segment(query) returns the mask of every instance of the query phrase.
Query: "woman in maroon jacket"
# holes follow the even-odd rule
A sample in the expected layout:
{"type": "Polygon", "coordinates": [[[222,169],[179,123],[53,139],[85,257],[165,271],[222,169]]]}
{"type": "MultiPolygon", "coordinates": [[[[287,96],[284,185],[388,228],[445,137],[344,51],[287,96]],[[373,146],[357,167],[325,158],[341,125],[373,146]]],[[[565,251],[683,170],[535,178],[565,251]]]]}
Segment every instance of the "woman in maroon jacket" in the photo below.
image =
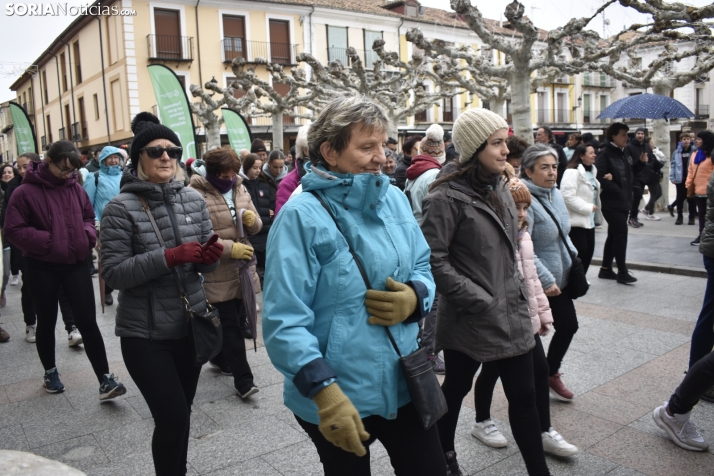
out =
{"type": "Polygon", "coordinates": [[[125,394],[126,390],[109,371],[104,343],[97,324],[94,291],[90,270],[91,250],[96,243],[95,215],[88,196],[78,181],[77,169],[81,166],[80,154],[72,142],[63,140],[53,143],[42,162],[30,162],[22,184],[12,195],[6,212],[4,232],[7,239],[20,250],[26,259],[27,269],[26,280],[31,283],[31,293],[37,316],[37,330],[36,341],[38,353],[45,370],[44,380],[47,393],[59,393],[64,391],[55,363],[55,331],[59,290],[63,288],[75,317],[76,324],[83,337],[86,352],[100,384],[100,401],[125,394]]]}

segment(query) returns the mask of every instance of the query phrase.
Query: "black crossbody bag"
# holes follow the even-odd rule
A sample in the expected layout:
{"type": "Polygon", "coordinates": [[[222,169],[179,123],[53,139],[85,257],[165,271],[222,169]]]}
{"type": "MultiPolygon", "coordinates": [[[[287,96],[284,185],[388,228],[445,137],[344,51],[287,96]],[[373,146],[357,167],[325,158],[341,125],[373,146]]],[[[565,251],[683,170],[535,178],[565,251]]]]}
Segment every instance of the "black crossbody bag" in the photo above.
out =
{"type": "MultiPolygon", "coordinates": [[[[394,349],[398,355],[401,368],[404,375],[409,393],[422,427],[427,430],[447,412],[447,403],[434,372],[425,347],[421,347],[407,356],[403,356],[389,328],[388,326],[383,326],[394,349]]],[[[325,209],[333,220],[338,230],[345,240],[367,288],[372,289],[369,279],[358,257],[349,242],[344,235],[332,211],[322,198],[315,191],[310,191],[325,209]]]]}
{"type": "MultiPolygon", "coordinates": [[[[171,269],[185,309],[189,318],[194,351],[194,365],[200,367],[218,354],[222,347],[222,330],[218,311],[206,300],[207,309],[202,313],[195,312],[191,307],[184,286],[175,267],[171,269]]],[[[137,195],[158,239],[160,245],[165,248],[166,246],[152,213],[143,196],[137,195]]],[[[175,241],[179,241],[178,236],[175,241]]]]}
{"type": "Polygon", "coordinates": [[[569,282],[567,287],[571,298],[576,299],[585,295],[589,289],[589,285],[586,276],[584,268],[580,259],[576,254],[573,254],[569,247],[566,239],[557,219],[552,213],[537,196],[533,195],[539,202],[543,208],[553,220],[558,230],[565,247],[571,257],[572,263],[569,275],[569,282]]]}

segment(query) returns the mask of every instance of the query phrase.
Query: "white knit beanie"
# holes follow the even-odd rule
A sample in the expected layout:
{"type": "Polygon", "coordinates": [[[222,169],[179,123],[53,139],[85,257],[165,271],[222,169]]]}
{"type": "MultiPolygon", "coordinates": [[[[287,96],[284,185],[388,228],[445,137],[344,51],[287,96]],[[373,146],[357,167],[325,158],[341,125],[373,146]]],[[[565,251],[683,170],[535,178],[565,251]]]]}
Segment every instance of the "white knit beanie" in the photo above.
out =
{"type": "Polygon", "coordinates": [[[460,155],[459,159],[461,163],[465,163],[470,160],[478,148],[495,132],[500,129],[509,127],[507,122],[499,115],[489,110],[481,108],[474,108],[461,113],[453,125],[452,134],[452,139],[456,150],[460,155]]]}

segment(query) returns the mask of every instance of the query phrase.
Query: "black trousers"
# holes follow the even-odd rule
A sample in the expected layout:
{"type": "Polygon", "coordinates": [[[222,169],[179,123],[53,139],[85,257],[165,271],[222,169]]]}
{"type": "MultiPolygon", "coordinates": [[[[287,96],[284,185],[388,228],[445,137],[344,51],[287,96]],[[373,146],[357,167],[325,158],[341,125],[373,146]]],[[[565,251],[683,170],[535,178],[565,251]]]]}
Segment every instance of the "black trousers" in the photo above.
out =
{"type": "Polygon", "coordinates": [[[630,214],[630,218],[637,218],[639,211],[639,205],[642,199],[645,185],[639,181],[635,180],[632,185],[633,199],[631,206],[630,214]]]}
{"type": "Polygon", "coordinates": [[[669,408],[672,414],[686,414],[696,405],[703,394],[714,385],[714,352],[711,352],[694,364],[688,371],[685,377],[669,400],[669,408]]]}
{"type": "MultiPolygon", "coordinates": [[[[544,456],[538,411],[536,405],[533,359],[533,350],[520,356],[499,360],[493,362],[497,369],[502,381],[505,393],[509,403],[509,419],[513,434],[527,468],[529,475],[550,475],[544,456]]],[[[449,411],[437,423],[440,438],[444,452],[453,451],[456,427],[463,399],[472,387],[474,377],[481,363],[458,351],[447,349],[444,352],[446,370],[445,379],[441,387],[445,397],[449,411]]]]}
{"type": "Polygon", "coordinates": [[[573,301],[569,294],[567,285],[558,296],[548,297],[548,299],[553,318],[553,326],[555,330],[549,348],[547,358],[550,377],[558,373],[559,369],[575,334],[579,327],[576,313],[573,301]]]}
{"type": "Polygon", "coordinates": [[[81,334],[87,356],[100,383],[104,374],[110,373],[103,339],[96,321],[96,310],[94,298],[94,289],[89,264],[86,260],[70,265],[50,263],[26,257],[26,276],[31,285],[30,289],[37,318],[36,344],[38,353],[45,370],[55,368],[55,330],[60,289],[64,290],[66,298],[75,318],[75,323],[81,334]]]}
{"type": "MultiPolygon", "coordinates": [[[[536,347],[532,350],[536,405],[539,418],[541,432],[547,432],[551,426],[550,413],[549,378],[549,369],[548,364],[540,336],[535,334],[536,347]]],[[[482,422],[491,418],[490,409],[495,385],[499,377],[497,365],[492,362],[486,362],[482,366],[474,387],[474,396],[477,422],[482,422]]]]}
{"type": "Polygon", "coordinates": [[[11,252],[10,255],[10,259],[11,273],[13,276],[17,276],[22,268],[22,255],[20,250],[12,245],[10,245],[11,252]]]}
{"type": "Polygon", "coordinates": [[[155,428],[152,439],[152,452],[156,476],[170,476],[185,475],[187,471],[187,455],[189,436],[191,407],[196,391],[201,368],[193,365],[194,360],[191,337],[175,340],[154,340],[122,337],[120,341],[123,358],[128,371],[148,405],[155,423],[155,428]]]}
{"type": "Polygon", "coordinates": [[[250,367],[247,361],[245,340],[242,335],[240,327],[241,319],[245,314],[243,301],[238,299],[219,303],[212,303],[219,313],[223,334],[222,355],[233,373],[235,388],[242,394],[248,391],[254,385],[253,376],[250,367]]]}
{"type": "MultiPolygon", "coordinates": [[[[23,280],[21,288],[21,306],[23,314],[23,318],[26,326],[36,325],[37,319],[30,289],[31,284],[27,275],[27,268],[25,259],[21,257],[20,263],[23,276],[23,280]]],[[[60,287],[58,300],[61,315],[65,326],[65,330],[69,333],[75,325],[74,315],[68,301],[63,287],[60,287]]]]}
{"type": "Polygon", "coordinates": [[[700,237],[704,227],[706,219],[707,197],[701,197],[697,196],[696,199],[697,209],[698,213],[699,235],[700,237]]]}
{"type": "Polygon", "coordinates": [[[697,205],[695,197],[688,198],[687,193],[686,186],[684,182],[675,184],[676,190],[676,197],[673,203],[672,202],[672,207],[676,207],[678,215],[683,215],[683,205],[686,199],[688,206],[688,210],[689,216],[693,218],[697,216],[697,205]]]}
{"type": "Polygon", "coordinates": [[[648,186],[650,197],[647,204],[645,208],[650,215],[654,213],[656,201],[662,196],[662,189],[661,185],[659,181],[653,181],[652,183],[648,184],[648,186]]]}
{"type": "Polygon", "coordinates": [[[628,220],[627,212],[622,211],[602,210],[603,215],[608,224],[607,238],[604,245],[602,267],[608,269],[612,269],[613,258],[616,262],[619,273],[627,274],[626,258],[628,230],[627,220],[628,220]]]}
{"type": "Polygon", "coordinates": [[[587,274],[595,249],[595,228],[588,229],[579,227],[572,227],[570,231],[569,236],[578,253],[578,256],[581,260],[585,271],[587,274]]]}
{"type": "Polygon", "coordinates": [[[296,416],[296,420],[307,433],[315,445],[323,466],[325,476],[367,476],[371,475],[369,445],[378,439],[382,443],[388,454],[396,476],[446,476],[446,464],[439,440],[436,425],[425,431],[419,422],[414,408],[411,402],[399,409],[397,417],[392,421],[375,415],[367,417],[362,420],[366,431],[370,434],[370,439],[363,443],[367,448],[367,454],[361,457],[337,447],[324,438],[317,425],[307,422],[296,416]]]}

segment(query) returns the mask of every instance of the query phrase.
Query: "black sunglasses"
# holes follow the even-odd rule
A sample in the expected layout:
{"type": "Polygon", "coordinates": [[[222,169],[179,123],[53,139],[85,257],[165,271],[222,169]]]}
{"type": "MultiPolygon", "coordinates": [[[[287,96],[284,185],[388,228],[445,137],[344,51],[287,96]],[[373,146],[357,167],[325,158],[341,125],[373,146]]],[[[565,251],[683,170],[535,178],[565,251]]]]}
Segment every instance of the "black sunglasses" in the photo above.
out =
{"type": "Polygon", "coordinates": [[[170,159],[180,159],[182,156],[182,152],[184,150],[180,147],[170,147],[166,148],[158,147],[145,147],[140,150],[140,152],[145,151],[147,156],[152,159],[160,159],[165,151],[170,159]]]}

